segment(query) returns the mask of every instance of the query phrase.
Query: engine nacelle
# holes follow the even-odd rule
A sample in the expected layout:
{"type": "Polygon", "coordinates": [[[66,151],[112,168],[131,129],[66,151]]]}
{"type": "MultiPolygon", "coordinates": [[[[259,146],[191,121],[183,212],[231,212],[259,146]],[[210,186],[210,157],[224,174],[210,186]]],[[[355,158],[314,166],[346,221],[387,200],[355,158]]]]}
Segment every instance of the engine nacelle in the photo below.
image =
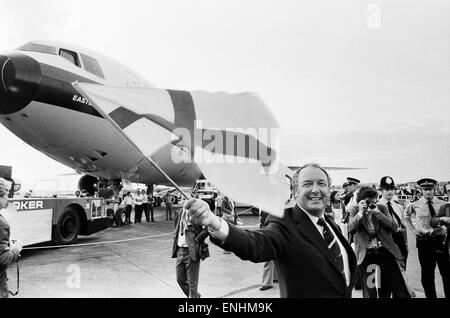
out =
{"type": "Polygon", "coordinates": [[[98,178],[89,175],[85,175],[80,178],[80,179],[78,183],[78,188],[82,193],[84,189],[88,196],[94,196],[94,195],[97,190],[98,184],[98,178]]]}
{"type": "MultiPolygon", "coordinates": [[[[78,183],[78,189],[82,192],[83,188],[88,196],[95,196],[95,192],[98,192],[98,197],[109,199],[114,196],[113,186],[117,184],[117,180],[110,181],[112,180],[99,179],[95,177],[87,175],[83,175],[85,176],[81,177],[78,183]]],[[[120,189],[117,190],[120,191],[120,189]]]]}

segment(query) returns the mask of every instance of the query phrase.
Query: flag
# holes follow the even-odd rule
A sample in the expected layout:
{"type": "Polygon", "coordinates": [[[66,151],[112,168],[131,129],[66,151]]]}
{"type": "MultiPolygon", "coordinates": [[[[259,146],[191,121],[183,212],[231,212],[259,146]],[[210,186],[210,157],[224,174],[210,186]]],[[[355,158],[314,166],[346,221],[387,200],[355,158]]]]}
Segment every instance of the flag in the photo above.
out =
{"type": "Polygon", "coordinates": [[[282,217],[284,209],[284,204],[290,195],[290,177],[293,172],[279,162],[279,124],[264,103],[253,93],[230,94],[223,92],[185,91],[150,88],[120,88],[77,82],[72,85],[104,117],[109,121],[148,159],[159,149],[169,143],[175,144],[185,151],[173,150],[169,159],[176,163],[194,162],[205,177],[221,191],[235,201],[257,207],[271,214],[282,217]]]}

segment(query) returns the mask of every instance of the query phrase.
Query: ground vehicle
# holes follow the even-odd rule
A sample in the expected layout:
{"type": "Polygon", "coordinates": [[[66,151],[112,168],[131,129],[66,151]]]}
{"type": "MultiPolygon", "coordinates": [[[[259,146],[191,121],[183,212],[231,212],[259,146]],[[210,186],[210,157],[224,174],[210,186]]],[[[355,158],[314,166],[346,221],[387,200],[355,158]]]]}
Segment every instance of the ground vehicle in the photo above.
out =
{"type": "Polygon", "coordinates": [[[195,183],[192,189],[192,192],[193,196],[203,200],[209,204],[211,211],[215,211],[215,201],[217,197],[217,191],[208,180],[202,179],[198,179],[195,183]]]}
{"type": "MultiPolygon", "coordinates": [[[[51,241],[62,244],[70,244],[77,240],[78,235],[89,235],[100,231],[110,226],[114,212],[121,213],[121,210],[114,204],[114,200],[106,200],[102,198],[94,197],[37,197],[15,198],[13,192],[8,201],[8,207],[0,212],[7,219],[10,226],[10,233],[11,239],[20,239],[24,245],[29,245],[44,242],[51,241]]],[[[8,167],[7,174],[3,173],[0,176],[5,177],[12,181],[12,167],[8,167]]]]}
{"type": "Polygon", "coordinates": [[[99,198],[78,197],[52,198],[44,198],[34,197],[32,198],[24,198],[10,199],[8,202],[8,207],[2,211],[2,215],[7,219],[11,227],[11,239],[21,239],[24,245],[29,245],[44,242],[51,241],[62,244],[70,244],[77,240],[78,235],[89,235],[97,232],[109,227],[111,222],[110,218],[107,214],[107,210],[113,209],[113,202],[99,198]]]}

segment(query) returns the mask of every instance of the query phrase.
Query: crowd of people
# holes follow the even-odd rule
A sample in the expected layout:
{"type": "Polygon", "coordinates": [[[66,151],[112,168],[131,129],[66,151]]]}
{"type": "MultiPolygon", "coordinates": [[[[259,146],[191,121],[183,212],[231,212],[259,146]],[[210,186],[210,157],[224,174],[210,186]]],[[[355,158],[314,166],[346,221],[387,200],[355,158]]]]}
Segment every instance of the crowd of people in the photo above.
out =
{"type": "MultiPolygon", "coordinates": [[[[134,207],[135,214],[134,217],[134,223],[141,223],[143,213],[145,216],[146,222],[155,222],[154,212],[154,208],[156,201],[152,193],[149,192],[148,194],[146,190],[137,189],[135,193],[127,192],[120,196],[119,204],[123,204],[125,211],[126,217],[125,224],[129,224],[133,223],[131,220],[131,213],[134,207]]],[[[162,201],[164,202],[166,210],[166,220],[173,220],[172,213],[173,200],[172,195],[169,191],[162,197],[162,201]]]]}
{"type": "MultiPolygon", "coordinates": [[[[416,296],[408,281],[406,269],[409,250],[407,230],[415,234],[418,257],[421,268],[421,281],[426,298],[437,298],[434,273],[437,264],[442,278],[445,297],[450,297],[450,269],[448,229],[450,225],[450,203],[437,198],[435,190],[438,184],[436,180],[426,178],[416,181],[421,194],[403,207],[396,199],[396,193],[401,193],[390,176],[381,177],[379,187],[361,185],[356,178],[348,177],[343,192],[331,189],[331,179],[327,171],[317,164],[309,164],[300,168],[292,177],[292,204],[287,204],[283,219],[269,215],[257,230],[242,229],[230,220],[217,216],[202,200],[190,199],[184,206],[191,224],[199,225],[208,230],[211,242],[245,260],[265,263],[261,290],[269,289],[274,280],[279,281],[280,297],[351,297],[353,289],[361,289],[364,298],[411,298],[416,296]]],[[[450,194],[450,183],[441,188],[448,198],[450,194]]]]}
{"type": "MultiPolygon", "coordinates": [[[[331,188],[331,179],[327,171],[318,164],[308,164],[296,170],[291,181],[291,199],[286,204],[284,216],[279,218],[261,211],[259,229],[251,230],[240,227],[234,204],[226,195],[222,201],[220,217],[205,201],[194,198],[186,201],[172,218],[172,201],[170,191],[164,198],[166,205],[166,220],[174,220],[174,237],[172,257],[176,259],[176,270],[177,282],[187,297],[194,298],[200,297],[198,286],[200,262],[210,255],[206,238],[228,253],[233,253],[241,259],[265,263],[261,291],[271,288],[273,282],[279,282],[280,297],[323,298],[351,297],[353,289],[361,289],[364,298],[413,298],[415,294],[409,283],[406,273],[407,262],[412,242],[408,242],[407,230],[414,234],[421,271],[421,281],[426,298],[436,298],[435,271],[438,266],[442,279],[445,297],[450,297],[450,267],[448,230],[450,226],[450,202],[439,199],[436,194],[437,180],[425,178],[416,181],[421,193],[404,207],[396,199],[396,194],[401,192],[390,175],[382,177],[378,187],[364,185],[356,178],[348,177],[342,191],[331,188]]],[[[0,216],[0,291],[5,298],[8,294],[6,268],[18,258],[21,248],[20,243],[9,242],[9,224],[0,216]]],[[[131,212],[134,205],[135,211],[134,223],[140,223],[144,212],[147,222],[154,222],[153,207],[154,199],[152,194],[140,189],[133,195],[128,191],[122,198],[126,213],[126,225],[131,223],[131,212]]],[[[10,185],[0,178],[0,209],[5,205],[10,185]]],[[[447,200],[450,196],[450,182],[441,189],[447,200]]]]}

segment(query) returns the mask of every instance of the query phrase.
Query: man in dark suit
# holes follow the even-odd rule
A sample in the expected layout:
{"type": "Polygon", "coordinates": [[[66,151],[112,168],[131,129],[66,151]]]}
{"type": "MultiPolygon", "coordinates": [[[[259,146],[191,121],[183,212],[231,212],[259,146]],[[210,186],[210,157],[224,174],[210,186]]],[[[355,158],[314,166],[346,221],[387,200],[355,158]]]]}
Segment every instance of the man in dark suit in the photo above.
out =
{"type": "Polygon", "coordinates": [[[172,258],[176,258],[176,271],[177,281],[186,296],[190,298],[199,298],[198,287],[200,261],[210,256],[209,255],[208,245],[204,242],[208,234],[207,228],[203,230],[201,226],[189,223],[184,209],[181,208],[176,211],[175,220],[175,231],[172,255],[172,258]]]}
{"type": "Polygon", "coordinates": [[[296,202],[296,206],[285,209],[283,219],[272,216],[267,217],[267,227],[255,230],[245,230],[222,221],[210,211],[207,205],[198,200],[190,200],[186,202],[185,206],[192,221],[198,224],[208,226],[211,236],[211,241],[222,248],[233,252],[242,259],[254,262],[266,262],[270,260],[274,260],[279,281],[281,297],[304,297],[308,298],[329,297],[351,297],[354,275],[356,268],[356,257],[351,247],[340,231],[338,226],[323,213],[329,199],[331,179],[326,171],[320,166],[316,164],[309,164],[299,168],[292,178],[292,188],[296,202]]]}
{"type": "Polygon", "coordinates": [[[224,196],[221,206],[222,218],[229,222],[233,224],[236,224],[236,216],[234,208],[234,206],[228,196],[224,196]]]}

